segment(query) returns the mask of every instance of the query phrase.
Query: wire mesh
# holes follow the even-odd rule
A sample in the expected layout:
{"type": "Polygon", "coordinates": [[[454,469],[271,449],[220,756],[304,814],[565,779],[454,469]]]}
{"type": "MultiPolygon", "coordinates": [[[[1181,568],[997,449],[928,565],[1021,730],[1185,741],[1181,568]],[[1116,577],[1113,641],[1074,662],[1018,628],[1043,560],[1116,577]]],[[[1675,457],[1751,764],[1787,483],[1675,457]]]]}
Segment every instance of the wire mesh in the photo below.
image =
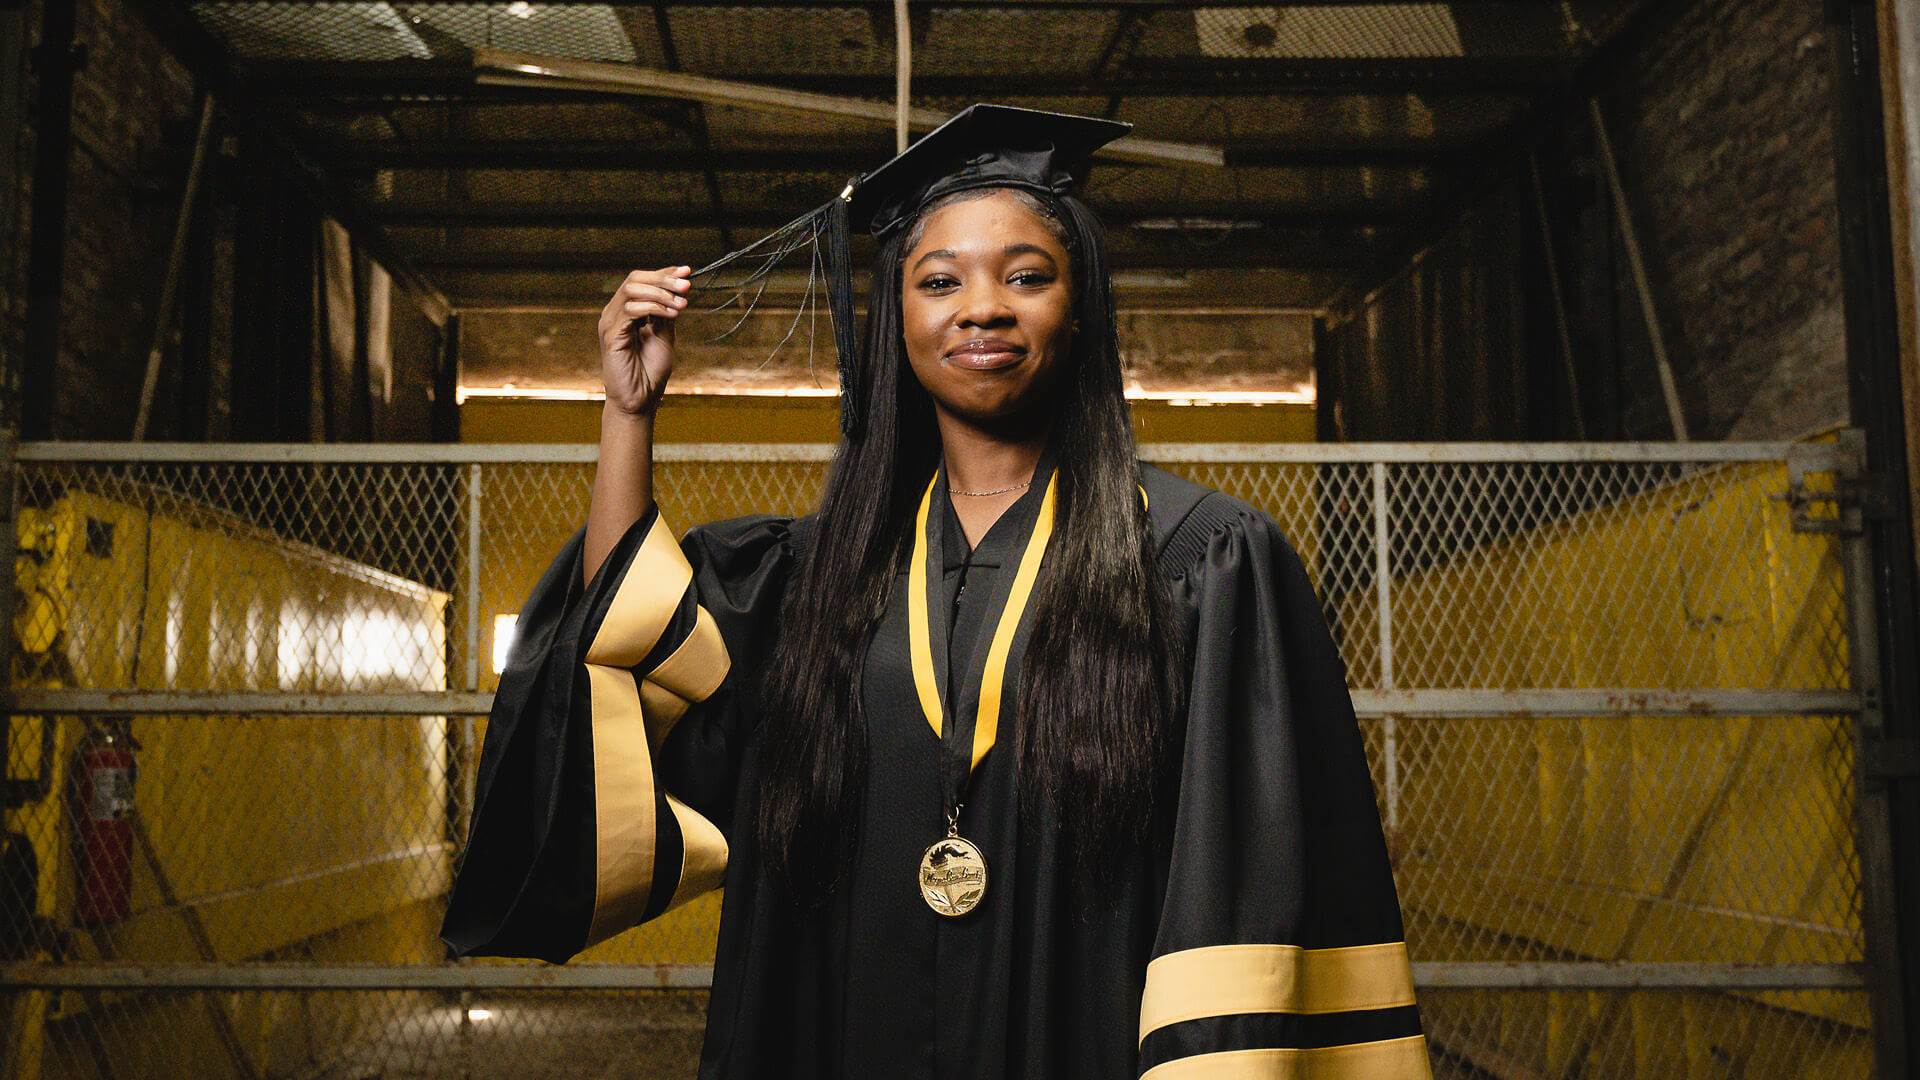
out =
{"type": "MultiPolygon", "coordinates": [[[[1268,512],[1307,562],[1356,690],[1494,688],[1515,695],[1505,715],[1365,715],[1362,724],[1416,962],[1847,964],[1861,960],[1851,716],[1539,716],[1525,694],[1574,688],[1802,691],[1848,687],[1842,538],[1791,527],[1785,462],[1538,461],[1490,452],[1484,461],[1233,459],[1197,452],[1166,467],[1268,512]]],[[[8,899],[0,923],[3,956],[55,965],[444,965],[435,934],[464,833],[483,718],[381,714],[381,692],[490,690],[520,599],[587,512],[591,465],[550,459],[430,463],[20,462],[15,687],[290,692],[373,699],[354,716],[133,716],[126,731],[139,742],[124,867],[90,863],[87,753],[117,721],[79,715],[8,720],[8,899]],[[87,910],[100,874],[125,876],[125,910],[87,910]]],[[[688,1075],[699,1036],[697,999],[626,992],[161,990],[2,993],[11,1056],[0,1076],[573,1076],[658,1060],[662,1073],[688,1075]]],[[[1443,1076],[1865,1076],[1866,997],[1855,989],[1780,991],[1435,991],[1423,997],[1443,1076]]],[[[805,514],[817,501],[827,465],[817,454],[679,454],[658,466],[657,498],[676,528],[747,513],[805,514]]],[[[582,963],[700,966],[711,962],[719,898],[706,897],[583,955],[582,963]]]]}
{"type": "MultiPolygon", "coordinates": [[[[43,1033],[31,1048],[39,1076],[52,1080],[189,1075],[201,1080],[240,1080],[268,1076],[297,1080],[555,1080],[603,1076],[692,1077],[704,1026],[704,993],[543,991],[491,992],[159,992],[138,994],[0,995],[0,1006],[45,1015],[43,1033]],[[166,1043],[142,1037],[158,1027],[178,1034],[166,1043]]],[[[1823,1014],[1862,1015],[1867,1004],[1861,992],[1748,995],[1696,992],[1449,990],[1423,994],[1422,1009],[1437,1080],[1486,1080],[1490,1077],[1575,1075],[1603,1080],[1808,1077],[1823,1080],[1865,1080],[1872,1075],[1870,1049],[1856,1027],[1823,1014]]]]}

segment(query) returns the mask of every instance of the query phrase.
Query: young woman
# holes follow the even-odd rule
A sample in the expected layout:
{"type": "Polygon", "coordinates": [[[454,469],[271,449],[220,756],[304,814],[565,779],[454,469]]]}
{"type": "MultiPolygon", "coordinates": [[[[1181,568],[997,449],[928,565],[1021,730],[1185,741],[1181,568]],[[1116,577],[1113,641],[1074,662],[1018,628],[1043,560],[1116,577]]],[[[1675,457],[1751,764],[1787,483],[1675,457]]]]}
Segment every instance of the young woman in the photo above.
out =
{"type": "Polygon", "coordinates": [[[455,951],[561,959],[724,882],[725,893],[702,1078],[1402,1078],[1428,1075],[1392,879],[1342,668],[1299,560],[1266,515],[1137,462],[1124,398],[1102,234],[1072,189],[1091,152],[1126,128],[1107,122],[977,105],[849,189],[845,214],[879,241],[864,345],[843,382],[849,425],[818,513],[799,519],[754,517],[694,528],[676,543],[652,502],[651,420],[673,368],[673,322],[687,305],[689,267],[631,273],[600,319],[606,402],[590,519],[529,598],[487,733],[470,842],[444,928],[455,951]]]}

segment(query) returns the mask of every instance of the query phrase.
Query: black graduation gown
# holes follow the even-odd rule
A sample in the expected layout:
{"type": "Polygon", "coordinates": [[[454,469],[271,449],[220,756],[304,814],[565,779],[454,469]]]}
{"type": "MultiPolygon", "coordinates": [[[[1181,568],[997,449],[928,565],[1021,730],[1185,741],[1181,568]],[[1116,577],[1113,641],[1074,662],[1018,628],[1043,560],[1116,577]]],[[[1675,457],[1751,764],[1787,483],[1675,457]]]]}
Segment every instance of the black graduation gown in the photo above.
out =
{"type": "MultiPolygon", "coordinates": [[[[974,913],[951,919],[929,910],[916,887],[921,852],[946,831],[946,813],[978,710],[981,665],[1044,494],[1037,483],[969,553],[942,483],[933,494],[927,584],[934,665],[948,730],[936,736],[913,684],[906,572],[870,648],[863,674],[870,763],[852,874],[822,910],[799,913],[763,875],[754,835],[758,745],[749,689],[773,647],[779,600],[811,522],[756,516],[693,529],[677,546],[655,513],[636,523],[584,588],[576,535],[528,598],[486,735],[469,846],[451,897],[442,936],[458,954],[565,958],[725,881],[702,1076],[703,1080],[1090,1078],[1388,1080],[1429,1076],[1393,882],[1343,669],[1300,561],[1270,519],[1252,506],[1145,467],[1142,482],[1191,671],[1184,718],[1169,742],[1180,755],[1172,810],[1155,839],[1128,858],[1097,897],[1069,869],[1052,820],[1021,823],[1009,736],[966,779],[960,833],[981,847],[989,867],[986,898],[974,913]]],[[[1030,630],[1030,607],[1014,635],[1002,713],[1012,723],[1019,658],[1030,630]]]]}

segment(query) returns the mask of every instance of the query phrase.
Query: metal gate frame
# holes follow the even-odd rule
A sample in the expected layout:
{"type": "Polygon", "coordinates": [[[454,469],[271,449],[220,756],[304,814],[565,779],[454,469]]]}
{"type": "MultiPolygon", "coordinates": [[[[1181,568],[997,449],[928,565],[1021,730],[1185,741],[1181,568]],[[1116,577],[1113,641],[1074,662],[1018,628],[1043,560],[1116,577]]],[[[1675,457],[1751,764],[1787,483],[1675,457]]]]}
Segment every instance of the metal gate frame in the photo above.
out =
{"type": "MultiPolygon", "coordinates": [[[[1868,549],[1862,530],[1857,482],[1864,473],[1862,433],[1848,428],[1830,442],[1669,443],[1155,444],[1141,447],[1143,460],[1190,463],[1369,466],[1375,496],[1385,493],[1389,464],[1786,463],[1794,527],[1838,535],[1853,678],[1848,690],[1740,689],[1400,689],[1393,686],[1393,593],[1388,501],[1373,499],[1374,590],[1382,687],[1352,692],[1361,718],[1533,716],[1850,716],[1855,720],[1855,824],[1867,963],[1756,964],[1701,962],[1424,962],[1413,965],[1417,986],[1434,989],[1589,990],[1864,990],[1876,995],[1899,983],[1879,942],[1892,908],[1891,851],[1886,785],[1879,781],[1880,669],[1868,549]],[[1809,485],[1809,474],[1831,474],[1832,486],[1809,485]]],[[[0,431],[0,562],[11,569],[21,489],[16,463],[119,464],[440,464],[467,468],[466,663],[461,688],[444,692],[362,693],[64,690],[15,690],[8,684],[13,636],[13,574],[0,581],[0,714],[193,715],[475,716],[487,713],[492,695],[478,690],[481,467],[490,464],[592,464],[598,453],[593,445],[239,444],[18,443],[0,431]]],[[[712,968],[701,965],[304,964],[231,962],[71,966],[19,961],[0,968],[0,993],[28,990],[439,990],[695,988],[711,985],[712,968]]],[[[656,447],[657,462],[826,462],[835,450],[829,444],[676,444],[656,447]]]]}

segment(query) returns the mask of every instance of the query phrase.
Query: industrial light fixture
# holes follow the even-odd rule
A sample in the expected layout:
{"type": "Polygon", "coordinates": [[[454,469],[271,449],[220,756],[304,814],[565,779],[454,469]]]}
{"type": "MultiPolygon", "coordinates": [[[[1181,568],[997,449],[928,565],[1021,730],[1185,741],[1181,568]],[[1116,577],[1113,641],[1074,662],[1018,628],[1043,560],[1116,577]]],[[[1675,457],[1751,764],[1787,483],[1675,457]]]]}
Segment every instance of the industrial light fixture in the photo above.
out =
{"type": "Polygon", "coordinates": [[[1200,217],[1169,217],[1139,220],[1130,224],[1132,229],[1150,231],[1206,231],[1221,232],[1258,230],[1265,227],[1265,223],[1255,220],[1241,220],[1200,217]]]}
{"type": "MultiPolygon", "coordinates": [[[[1137,401],[1164,401],[1180,405],[1310,403],[1316,399],[1313,389],[1304,385],[1292,390],[1207,391],[1199,390],[1145,390],[1133,385],[1125,389],[1125,398],[1137,401]]],[[[604,400],[604,391],[581,388],[462,387],[457,390],[457,400],[462,403],[471,399],[496,399],[514,401],[573,401],[592,402],[604,400]]],[[[668,396],[705,397],[832,398],[839,395],[833,387],[702,386],[695,390],[681,392],[670,390],[668,396]]],[[[496,618],[494,652],[495,673],[503,668],[513,629],[514,615],[501,615],[496,618]]]]}

